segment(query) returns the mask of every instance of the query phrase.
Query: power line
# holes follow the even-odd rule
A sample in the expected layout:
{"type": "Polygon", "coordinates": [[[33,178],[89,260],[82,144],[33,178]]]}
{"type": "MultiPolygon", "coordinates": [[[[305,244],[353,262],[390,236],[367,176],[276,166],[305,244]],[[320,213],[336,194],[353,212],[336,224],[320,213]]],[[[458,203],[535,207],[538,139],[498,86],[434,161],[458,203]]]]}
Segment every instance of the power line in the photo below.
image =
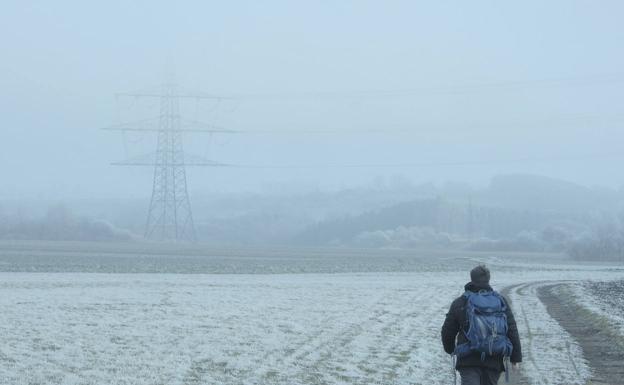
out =
{"type": "Polygon", "coordinates": [[[472,166],[482,166],[506,164],[519,164],[570,161],[582,161],[594,159],[603,159],[618,158],[622,155],[616,152],[611,154],[602,154],[600,155],[590,154],[582,156],[566,157],[530,157],[510,159],[463,160],[443,162],[408,162],[386,163],[358,163],[344,164],[340,163],[316,164],[258,165],[238,164],[228,164],[223,166],[234,168],[249,169],[305,169],[344,168],[420,168],[443,167],[472,166]]]}
{"type": "Polygon", "coordinates": [[[427,87],[400,88],[390,89],[368,89],[345,91],[288,92],[262,93],[234,93],[220,100],[259,100],[266,99],[270,100],[295,99],[325,99],[371,97],[420,95],[439,94],[462,94],[485,90],[516,89],[535,87],[557,88],[566,87],[583,87],[624,83],[624,74],[606,74],[578,78],[570,77],[517,80],[494,82],[439,85],[427,87]]]}
{"type": "MultiPolygon", "coordinates": [[[[396,90],[372,90],[368,91],[280,94],[242,94],[223,97],[204,93],[193,93],[181,89],[171,82],[167,82],[159,91],[149,90],[117,94],[117,97],[144,98],[157,98],[160,103],[160,113],[157,118],[147,119],[105,127],[103,130],[127,132],[152,132],[157,134],[157,147],[154,153],[114,163],[125,166],[148,166],[154,168],[152,195],[146,222],[145,237],[162,240],[195,240],[196,236],[191,207],[187,189],[186,167],[220,167],[244,169],[302,169],[325,168],[410,168],[475,166],[501,164],[560,161],[565,159],[555,157],[541,158],[495,159],[436,162],[302,164],[262,165],[228,164],[210,160],[186,153],[183,148],[182,133],[235,134],[267,134],[276,133],[317,134],[380,133],[414,132],[414,129],[396,128],[379,128],[350,130],[326,129],[287,130],[283,129],[231,130],[207,123],[185,119],[180,114],[180,99],[213,100],[277,99],[356,97],[408,95],[439,93],[473,92],[477,90],[545,86],[553,87],[594,85],[603,82],[623,82],[623,78],[591,79],[553,79],[465,85],[396,90]]],[[[579,115],[573,119],[588,119],[579,115]]],[[[578,160],[582,157],[574,157],[567,160],[578,160]]]]}

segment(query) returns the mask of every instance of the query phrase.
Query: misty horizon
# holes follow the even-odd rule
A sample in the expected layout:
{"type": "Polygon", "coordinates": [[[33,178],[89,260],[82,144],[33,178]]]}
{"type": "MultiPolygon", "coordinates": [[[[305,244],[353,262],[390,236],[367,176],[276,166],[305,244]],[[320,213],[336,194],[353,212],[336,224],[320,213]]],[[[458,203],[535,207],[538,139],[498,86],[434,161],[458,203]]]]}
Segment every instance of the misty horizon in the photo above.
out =
{"type": "Polygon", "coordinates": [[[317,385],[495,383],[522,384],[585,385],[622,383],[624,348],[624,113],[623,1],[554,0],[521,2],[376,0],[312,1],[75,1],[7,0],[0,11],[0,177],[0,322],[1,328],[0,382],[13,385],[52,384],[224,384],[317,385]]]}
{"type": "Polygon", "coordinates": [[[170,9],[163,4],[151,4],[149,10],[122,2],[104,5],[57,3],[10,4],[1,18],[6,59],[0,66],[1,99],[6,128],[2,130],[0,168],[7,182],[0,189],[2,198],[48,198],[56,200],[95,197],[148,196],[153,172],[148,168],[114,167],[109,164],[155,150],[155,134],[129,134],[124,141],[119,133],[103,131],[99,128],[157,116],[159,106],[150,101],[116,97],[117,93],[148,89],[163,82],[165,62],[172,60],[179,85],[225,98],[219,101],[188,101],[180,106],[183,116],[245,133],[184,136],[188,152],[243,168],[190,168],[188,182],[191,195],[214,192],[260,191],[267,185],[294,184],[327,191],[360,186],[377,177],[402,175],[413,183],[457,181],[483,187],[497,174],[538,174],[586,185],[620,188],[624,183],[619,165],[624,134],[619,104],[624,94],[623,55],[616,48],[622,37],[614,1],[609,8],[581,2],[557,2],[481,7],[465,4],[390,3],[383,7],[367,2],[310,5],[275,3],[269,7],[247,2],[200,6],[192,13],[170,9]]]}

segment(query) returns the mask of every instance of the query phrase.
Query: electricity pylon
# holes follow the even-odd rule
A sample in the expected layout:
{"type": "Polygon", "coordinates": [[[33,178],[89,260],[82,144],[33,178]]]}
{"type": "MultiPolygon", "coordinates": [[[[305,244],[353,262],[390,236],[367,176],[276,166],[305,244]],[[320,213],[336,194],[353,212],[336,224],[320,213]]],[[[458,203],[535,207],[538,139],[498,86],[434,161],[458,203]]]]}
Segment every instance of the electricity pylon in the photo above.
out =
{"type": "Polygon", "coordinates": [[[181,98],[204,99],[224,99],[217,96],[181,92],[173,82],[166,82],[158,92],[122,93],[117,95],[138,98],[160,98],[160,114],[158,118],[123,124],[104,128],[104,130],[153,132],[157,132],[157,147],[155,153],[115,163],[112,165],[137,166],[154,166],[154,174],[152,192],[144,233],[146,239],[165,241],[189,241],[193,242],[197,239],[187,185],[186,166],[224,167],[228,165],[185,154],[183,147],[183,132],[232,133],[236,131],[223,129],[204,123],[186,120],[181,117],[179,103],[181,98]]]}

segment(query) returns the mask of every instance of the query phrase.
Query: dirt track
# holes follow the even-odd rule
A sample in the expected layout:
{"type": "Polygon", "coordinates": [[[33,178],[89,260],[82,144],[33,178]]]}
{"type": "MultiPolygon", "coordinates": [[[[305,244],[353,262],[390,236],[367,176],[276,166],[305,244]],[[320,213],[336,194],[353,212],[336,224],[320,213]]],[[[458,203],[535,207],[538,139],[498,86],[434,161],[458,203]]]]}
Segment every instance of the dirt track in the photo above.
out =
{"type": "Polygon", "coordinates": [[[592,369],[593,376],[589,384],[603,384],[618,385],[624,383],[624,344],[622,338],[610,328],[606,322],[577,304],[566,293],[565,285],[559,284],[541,287],[538,291],[539,298],[546,307],[550,315],[569,333],[574,337],[582,347],[584,356],[592,369]]]}
{"type": "MultiPolygon", "coordinates": [[[[523,371],[524,364],[521,364],[521,370],[517,371],[512,371],[509,375],[509,385],[527,385],[532,384],[525,375],[523,371]]],[[[513,307],[509,298],[509,292],[512,290],[517,288],[517,286],[512,286],[502,289],[501,293],[513,307]]],[[[499,382],[500,383],[504,383],[504,373],[499,382]]],[[[518,318],[518,316],[516,313],[515,317],[518,318]]]]}

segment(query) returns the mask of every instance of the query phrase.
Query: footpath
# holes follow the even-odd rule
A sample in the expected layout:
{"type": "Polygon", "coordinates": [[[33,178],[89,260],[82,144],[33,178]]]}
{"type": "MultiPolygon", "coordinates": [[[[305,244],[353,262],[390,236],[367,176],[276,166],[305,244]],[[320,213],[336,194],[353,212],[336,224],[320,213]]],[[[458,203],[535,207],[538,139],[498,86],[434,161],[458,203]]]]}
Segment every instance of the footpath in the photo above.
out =
{"type": "MultiPolygon", "coordinates": [[[[525,375],[523,369],[523,364],[521,364],[521,370],[517,371],[513,371],[510,367],[509,379],[509,383],[505,383],[504,372],[499,381],[499,384],[518,385],[530,385],[531,383],[525,375]]],[[[515,286],[504,288],[500,293],[509,301],[511,306],[513,306],[509,298],[509,294],[511,290],[515,288],[515,286]]]]}
{"type": "Polygon", "coordinates": [[[615,385],[624,384],[624,339],[603,319],[577,304],[567,293],[565,283],[540,287],[538,291],[538,296],[540,300],[546,307],[549,314],[571,335],[575,338],[582,348],[584,356],[592,370],[592,377],[588,385],[600,385],[604,384],[615,385]]]}

